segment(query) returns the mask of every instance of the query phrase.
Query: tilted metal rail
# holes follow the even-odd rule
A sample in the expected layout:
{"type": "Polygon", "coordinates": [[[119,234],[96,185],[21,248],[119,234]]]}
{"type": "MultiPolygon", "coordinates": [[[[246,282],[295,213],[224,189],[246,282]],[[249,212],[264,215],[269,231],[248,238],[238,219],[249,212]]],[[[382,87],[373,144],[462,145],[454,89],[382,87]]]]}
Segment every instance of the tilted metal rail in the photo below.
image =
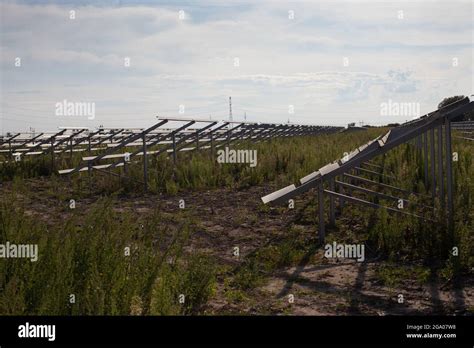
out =
{"type": "MultiPolygon", "coordinates": [[[[331,225],[335,225],[335,201],[337,197],[341,209],[346,201],[376,208],[383,208],[391,212],[412,215],[423,218],[424,216],[409,213],[404,210],[382,205],[353,196],[352,191],[358,191],[370,196],[375,196],[410,203],[405,196],[416,193],[377,181],[369,180],[361,175],[369,170],[382,169],[372,161],[377,157],[382,155],[400,145],[407,143],[415,145],[423,156],[425,186],[431,191],[433,200],[438,195],[442,210],[446,209],[448,227],[452,232],[454,224],[453,189],[451,129],[451,121],[456,118],[474,109],[474,104],[467,97],[457,102],[453,103],[417,119],[392,129],[387,133],[359,147],[343,158],[327,165],[301,179],[299,185],[291,185],[262,197],[262,201],[266,204],[270,203],[274,204],[285,203],[291,199],[312,189],[317,189],[319,225],[318,237],[320,242],[324,244],[325,236],[324,196],[329,195],[329,221],[331,225]],[[381,190],[389,190],[398,194],[386,194],[381,190]]],[[[421,206],[424,208],[435,209],[432,207],[421,206]]]]}

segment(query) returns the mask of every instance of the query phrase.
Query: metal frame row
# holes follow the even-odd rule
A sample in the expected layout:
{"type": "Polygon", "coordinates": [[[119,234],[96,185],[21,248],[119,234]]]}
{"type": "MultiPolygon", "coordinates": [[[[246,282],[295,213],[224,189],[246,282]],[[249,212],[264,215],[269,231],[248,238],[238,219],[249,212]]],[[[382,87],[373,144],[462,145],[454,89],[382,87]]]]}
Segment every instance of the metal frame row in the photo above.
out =
{"type": "MultiPolygon", "coordinates": [[[[233,139],[237,130],[242,139],[254,138],[258,141],[276,136],[292,136],[310,134],[323,131],[327,132],[340,130],[340,127],[325,127],[321,126],[264,124],[254,123],[223,122],[202,120],[165,118],[158,123],[163,126],[163,121],[170,122],[187,122],[188,124],[173,128],[160,128],[155,125],[147,129],[119,128],[101,128],[92,132],[87,128],[65,128],[53,133],[14,133],[0,138],[0,153],[3,157],[12,158],[16,156],[27,156],[42,155],[52,152],[59,154],[78,152],[89,152],[105,150],[114,147],[122,148],[125,141],[127,147],[133,147],[142,146],[141,142],[144,135],[148,145],[155,145],[157,137],[168,138],[171,144],[173,134],[177,143],[183,138],[191,139],[193,134],[198,138],[202,132],[204,136],[213,135],[215,141],[224,136],[233,139]],[[190,128],[189,126],[198,123],[208,123],[205,127],[197,128],[190,128]],[[141,134],[140,139],[135,138],[135,142],[128,142],[129,138],[141,134]]],[[[194,140],[198,146],[203,139],[194,140]]]]}
{"type": "MultiPolygon", "coordinates": [[[[450,230],[453,230],[454,223],[452,158],[451,121],[461,115],[474,109],[474,103],[467,98],[446,106],[412,121],[392,129],[387,133],[359,147],[343,158],[327,165],[301,179],[299,185],[291,185],[262,197],[262,201],[266,204],[270,203],[274,204],[285,203],[289,200],[312,189],[317,189],[318,201],[319,229],[318,233],[319,241],[323,244],[325,239],[324,204],[324,196],[329,195],[329,221],[331,225],[335,225],[335,199],[338,199],[341,209],[346,201],[375,208],[383,208],[390,212],[410,215],[427,219],[423,213],[421,215],[410,213],[404,210],[378,204],[371,201],[359,198],[352,195],[355,191],[364,193],[369,196],[400,201],[410,204],[409,196],[419,194],[382,182],[387,181],[389,175],[383,174],[383,168],[374,162],[374,159],[405,143],[415,145],[423,157],[425,185],[431,192],[433,200],[438,195],[442,210],[447,209],[447,222],[450,230]],[[375,176],[377,180],[367,179],[368,175],[375,176]],[[390,194],[384,193],[390,190],[390,194]]],[[[422,211],[427,208],[431,211],[435,208],[421,205],[422,211]]]]}
{"type": "Polygon", "coordinates": [[[462,139],[470,141],[474,141],[474,121],[465,121],[461,122],[453,122],[452,125],[452,129],[457,131],[458,133],[459,134],[455,137],[462,139]]]}
{"type": "Polygon", "coordinates": [[[325,134],[343,131],[342,127],[289,124],[279,124],[221,121],[175,118],[159,118],[157,123],[147,129],[127,128],[129,129],[101,128],[92,132],[86,128],[64,128],[55,133],[42,133],[38,134],[24,133],[13,134],[0,140],[0,154],[6,158],[5,162],[22,160],[27,156],[44,155],[51,155],[52,170],[55,170],[55,158],[69,153],[71,165],[73,161],[73,154],[77,152],[87,154],[82,156],[81,163],[74,167],[57,171],[62,175],[71,175],[79,172],[96,170],[101,172],[106,171],[111,174],[110,170],[141,162],[143,166],[143,183],[146,190],[148,185],[148,157],[166,154],[172,158],[176,164],[178,152],[191,151],[210,150],[213,155],[216,149],[223,146],[236,145],[244,141],[255,143],[275,138],[325,134]]]}

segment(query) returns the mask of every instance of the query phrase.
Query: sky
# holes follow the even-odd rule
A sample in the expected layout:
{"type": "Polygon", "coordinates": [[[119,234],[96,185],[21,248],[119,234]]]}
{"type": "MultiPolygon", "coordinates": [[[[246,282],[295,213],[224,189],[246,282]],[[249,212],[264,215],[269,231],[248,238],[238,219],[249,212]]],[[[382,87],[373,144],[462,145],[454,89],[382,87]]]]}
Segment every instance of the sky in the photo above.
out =
{"type": "Polygon", "coordinates": [[[224,120],[229,119],[229,96],[232,96],[232,114],[235,121],[314,124],[343,126],[352,122],[379,125],[410,120],[418,115],[380,112],[383,104],[417,103],[422,114],[432,111],[445,96],[473,94],[473,1],[340,1],[206,1],[2,1],[0,29],[1,62],[0,67],[0,132],[26,131],[31,127],[38,131],[51,131],[60,126],[89,127],[146,127],[156,123],[156,116],[224,120]],[[58,103],[88,103],[94,106],[93,117],[76,112],[70,114],[58,113],[58,103]]]}

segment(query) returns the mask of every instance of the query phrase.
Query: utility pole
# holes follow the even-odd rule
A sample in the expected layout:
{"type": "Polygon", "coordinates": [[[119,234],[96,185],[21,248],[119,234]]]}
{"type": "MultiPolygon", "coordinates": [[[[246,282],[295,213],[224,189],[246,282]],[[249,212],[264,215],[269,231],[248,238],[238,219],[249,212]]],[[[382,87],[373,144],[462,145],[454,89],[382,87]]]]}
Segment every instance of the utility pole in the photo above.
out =
{"type": "Polygon", "coordinates": [[[229,98],[229,121],[231,122],[233,121],[232,110],[232,106],[231,95],[229,98]]]}

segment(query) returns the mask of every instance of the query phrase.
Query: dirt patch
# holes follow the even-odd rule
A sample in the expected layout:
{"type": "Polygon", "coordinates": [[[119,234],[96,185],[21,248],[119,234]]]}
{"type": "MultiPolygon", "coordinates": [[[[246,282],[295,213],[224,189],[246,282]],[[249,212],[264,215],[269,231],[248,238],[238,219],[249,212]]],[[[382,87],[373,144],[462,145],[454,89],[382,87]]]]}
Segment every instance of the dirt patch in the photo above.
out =
{"type": "MultiPolygon", "coordinates": [[[[135,197],[118,197],[112,205],[117,212],[132,212],[139,221],[157,209],[169,216],[171,225],[178,212],[185,211],[194,222],[194,229],[186,250],[206,252],[214,258],[219,266],[226,267],[230,271],[219,277],[215,296],[208,304],[204,312],[214,314],[328,315],[359,315],[454,314],[461,315],[472,314],[474,310],[474,280],[469,276],[457,283],[446,286],[440,281],[432,281],[421,284],[415,279],[407,278],[395,286],[384,285],[376,271],[384,263],[376,260],[368,260],[363,263],[350,260],[335,261],[324,258],[321,247],[297,266],[279,268],[266,275],[263,284],[245,291],[232,288],[229,284],[234,269],[239,266],[249,257],[266,246],[278,243],[281,238],[287,237],[290,226],[298,229],[303,237],[315,239],[317,227],[310,214],[303,214],[301,209],[270,208],[262,206],[259,198],[272,190],[262,186],[244,190],[218,189],[205,191],[180,193],[174,196],[146,194],[135,197]],[[237,258],[233,252],[236,246],[241,254],[237,258]],[[180,200],[184,200],[184,210],[180,208],[180,200]],[[403,295],[403,302],[399,302],[399,295],[403,295]]],[[[11,183],[1,184],[0,189],[1,196],[14,195],[27,214],[50,226],[62,223],[74,214],[86,214],[101,196],[94,196],[78,199],[73,213],[69,208],[69,199],[74,197],[72,192],[65,191],[58,195],[50,181],[41,179],[27,180],[21,190],[14,189],[11,183]]],[[[339,219],[339,227],[332,232],[341,234],[348,225],[353,232],[364,230],[364,225],[351,215],[339,219]]],[[[311,193],[296,200],[296,207],[306,207],[311,197],[311,193]]]]}
{"type": "Polygon", "coordinates": [[[440,289],[442,283],[436,282],[431,282],[421,285],[412,279],[405,279],[400,286],[392,287],[381,285],[375,271],[378,265],[374,262],[359,263],[354,261],[332,262],[321,265],[310,265],[288,268],[270,279],[262,289],[270,298],[274,298],[275,304],[279,304],[282,312],[286,310],[296,315],[379,315],[468,314],[470,307],[471,311],[474,305],[474,286],[472,279],[460,288],[440,289]],[[294,303],[289,302],[289,295],[294,295],[294,303]],[[280,301],[275,299],[284,299],[280,301]]]}

